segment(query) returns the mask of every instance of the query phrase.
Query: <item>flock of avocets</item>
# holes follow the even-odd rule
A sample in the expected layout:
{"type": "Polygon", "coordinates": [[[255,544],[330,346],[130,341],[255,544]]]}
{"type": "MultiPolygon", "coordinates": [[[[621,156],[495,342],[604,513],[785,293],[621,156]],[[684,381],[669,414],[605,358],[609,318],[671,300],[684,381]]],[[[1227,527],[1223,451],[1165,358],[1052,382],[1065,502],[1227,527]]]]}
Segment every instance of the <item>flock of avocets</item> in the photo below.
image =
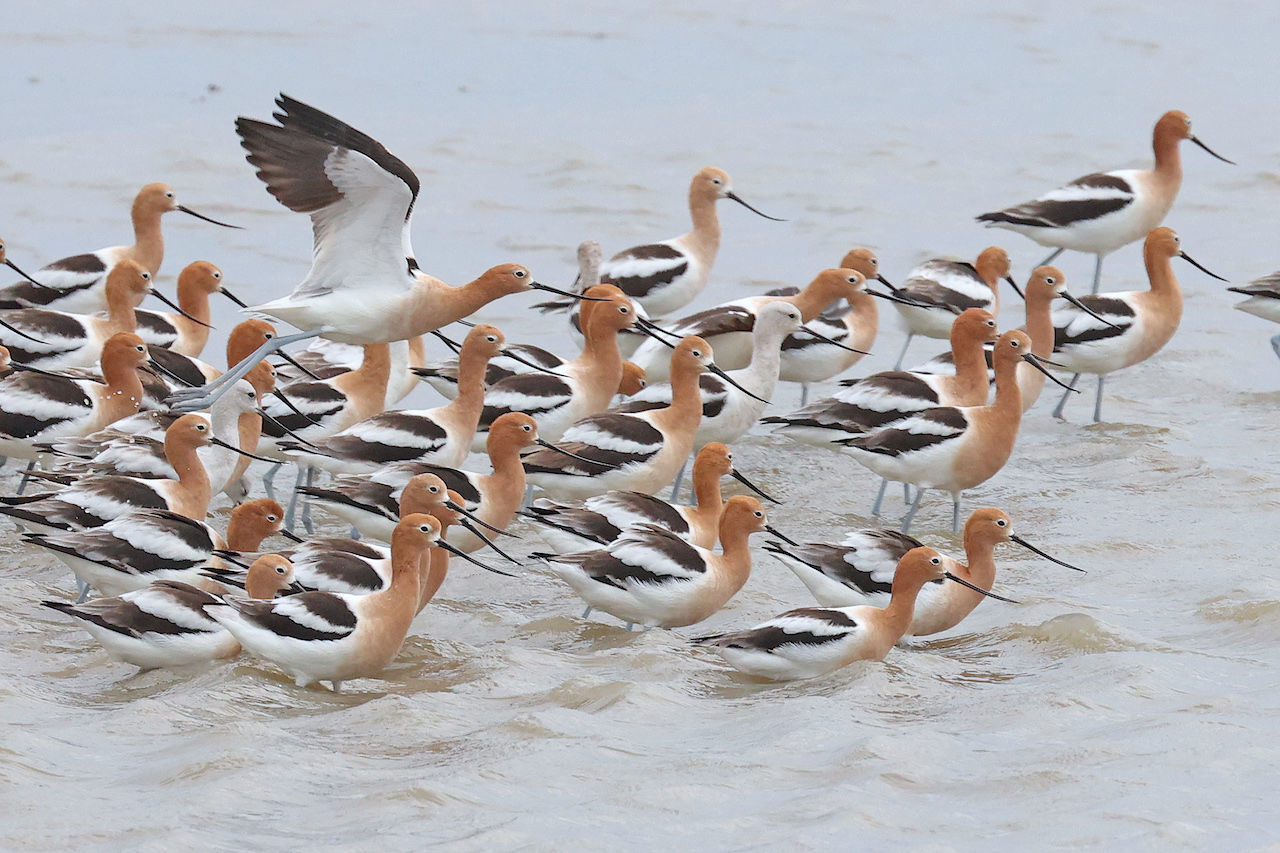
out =
{"type": "MultiPolygon", "coordinates": [[[[964,560],[924,546],[906,533],[926,490],[951,492],[954,530],[960,527],[960,496],[994,476],[1010,457],[1024,412],[1038,399],[1052,366],[1074,374],[1053,414],[1059,416],[1081,374],[1097,375],[1096,422],[1106,375],[1154,356],[1179,326],[1183,299],[1171,261],[1188,258],[1173,230],[1160,225],[1180,189],[1182,140],[1200,145],[1185,113],[1169,111],[1154,126],[1154,168],[1090,174],[1029,202],[977,218],[1056,249],[1019,290],[1003,248],[986,248],[973,262],[933,259],[893,286],[869,249],[854,249],[804,287],[744,298],[675,318],[706,286],[720,244],[716,202],[728,198],[765,217],[736,194],[725,171],[705,167],[691,180],[689,233],[604,258],[598,243],[581,244],[577,285],[567,292],[539,283],[522,264],[504,263],[455,288],[421,271],[408,238],[420,181],[378,141],[325,113],[282,94],[272,123],[240,117],[235,125],[249,162],[278,202],[313,219],[314,255],[309,276],[287,296],[251,308],[227,340],[225,373],[199,358],[210,334],[210,295],[220,292],[235,302],[215,264],[199,260],[180,271],[175,305],[152,288],[163,257],[162,215],[177,210],[196,216],[164,183],[144,186],[133,203],[134,244],[66,258],[27,274],[0,255],[25,280],[0,291],[0,453],[30,462],[17,495],[0,498],[0,511],[21,524],[23,540],[52,552],[76,573],[81,599],[43,603],[77,619],[113,657],[143,668],[178,666],[249,653],[271,661],[300,685],[376,676],[397,654],[416,616],[441,588],[452,556],[505,574],[470,555],[484,547],[515,564],[500,543],[517,517],[551,549],[525,555],[566,582],[588,605],[633,626],[692,627],[721,609],[749,579],[752,533],[769,531],[768,552],[793,570],[818,601],[739,632],[696,639],[740,671],[778,680],[819,676],[859,659],[882,659],[902,638],[949,630],[993,592],[996,545],[1011,541],[1072,569],[1015,535],[1009,514],[990,507],[971,513],[963,527],[964,560]],[[830,447],[884,478],[872,514],[876,515],[888,481],[901,482],[910,504],[900,531],[880,528],[851,532],[839,544],[797,543],[769,525],[760,499],[722,496],[721,478],[733,477],[766,501],[773,501],[736,468],[729,446],[762,420],[782,438],[830,447]],[[535,307],[563,311],[583,342],[580,355],[566,359],[465,319],[495,299],[531,290],[551,291],[563,298],[535,307]],[[893,303],[908,331],[899,366],[914,335],[950,340],[951,350],[919,367],[842,381],[838,394],[807,404],[807,386],[847,371],[877,338],[875,296],[893,303]],[[1149,289],[1098,294],[1104,256],[1142,239],[1149,289]],[[1066,248],[1097,255],[1092,295],[1072,296],[1052,259],[1066,248]],[[308,532],[312,502],[352,524],[352,538],[300,538],[293,534],[295,511],[308,532]],[[1003,277],[1026,302],[1026,327],[1001,333],[996,323],[1003,277]],[[806,398],[797,412],[762,417],[779,380],[802,383],[806,398]],[[424,411],[393,408],[423,380],[449,402],[424,411]],[[236,504],[224,533],[206,523],[211,500],[223,492],[236,504]],[[299,472],[287,509],[275,500],[274,474],[288,462],[299,472]],[[264,498],[248,499],[245,472],[254,459],[268,462],[264,498]],[[654,497],[674,481],[674,500],[690,457],[692,506],[654,497]],[[426,361],[428,334],[450,346],[450,361],[426,361]],[[460,469],[473,449],[488,452],[491,473],[460,469]],[[172,313],[138,308],[149,293],[165,300],[172,313]],[[278,533],[293,543],[273,554],[262,543],[278,533]],[[469,326],[461,342],[440,330],[455,324],[469,326]],[[310,347],[289,357],[282,347],[308,338],[310,347]],[[266,317],[303,331],[282,336],[266,317]],[[50,489],[25,494],[32,479],[50,489]]],[[[1280,273],[1241,288],[1242,309],[1280,323],[1280,273]]]]}

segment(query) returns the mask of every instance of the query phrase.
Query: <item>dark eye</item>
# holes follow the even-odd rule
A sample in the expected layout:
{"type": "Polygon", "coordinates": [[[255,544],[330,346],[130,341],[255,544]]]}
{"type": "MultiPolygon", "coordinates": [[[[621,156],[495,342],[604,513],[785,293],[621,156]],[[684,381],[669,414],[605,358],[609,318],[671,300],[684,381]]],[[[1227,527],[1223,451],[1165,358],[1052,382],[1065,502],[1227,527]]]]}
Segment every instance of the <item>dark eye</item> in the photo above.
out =
{"type": "Polygon", "coordinates": [[[282,575],[286,573],[286,570],[284,566],[277,566],[276,570],[278,574],[282,575]]]}
{"type": "Polygon", "coordinates": [[[930,563],[933,565],[940,565],[940,559],[936,557],[930,559],[930,563]]]}
{"type": "Polygon", "coordinates": [[[1011,340],[1011,345],[1015,348],[1020,348],[1020,344],[1019,341],[1015,340],[1011,340]]]}
{"type": "Polygon", "coordinates": [[[213,274],[213,278],[216,280],[221,278],[221,273],[216,271],[213,274]]]}
{"type": "Polygon", "coordinates": [[[424,533],[431,532],[431,528],[427,525],[422,525],[418,528],[419,531],[424,533]]]}
{"type": "Polygon", "coordinates": [[[438,487],[432,486],[430,488],[430,492],[434,494],[438,492],[438,487]]]}
{"type": "Polygon", "coordinates": [[[873,266],[878,266],[878,259],[874,258],[870,258],[870,264],[873,266]]]}
{"type": "Polygon", "coordinates": [[[151,280],[151,276],[149,272],[143,271],[141,274],[142,279],[145,281],[151,280]]]}
{"type": "Polygon", "coordinates": [[[763,518],[763,513],[760,511],[754,511],[754,516],[758,518],[763,518]]]}
{"type": "Polygon", "coordinates": [[[206,431],[206,426],[203,424],[196,424],[195,428],[197,429],[195,430],[202,432],[206,431]]]}
{"type": "Polygon", "coordinates": [[[532,428],[531,426],[526,424],[527,425],[523,425],[522,429],[527,432],[530,432],[532,428]]]}
{"type": "Polygon", "coordinates": [[[1004,519],[998,519],[996,522],[997,526],[1001,527],[1005,527],[1007,523],[1004,519]]]}
{"type": "Polygon", "coordinates": [[[722,184],[722,183],[721,179],[717,178],[713,178],[711,179],[713,184],[718,186],[722,184]]]}
{"type": "Polygon", "coordinates": [[[628,314],[630,310],[626,307],[624,306],[619,308],[620,313],[624,315],[628,314]]]}
{"type": "Polygon", "coordinates": [[[140,353],[145,352],[145,346],[139,346],[135,347],[135,350],[140,353]]]}
{"type": "Polygon", "coordinates": [[[491,336],[487,336],[487,341],[491,343],[496,343],[497,339],[495,336],[489,335],[491,336]]]}
{"type": "Polygon", "coordinates": [[[693,350],[692,352],[693,356],[697,357],[701,357],[702,353],[698,350],[693,350]]]}
{"type": "Polygon", "coordinates": [[[858,280],[856,276],[852,276],[847,278],[847,282],[852,284],[857,283],[858,280]]]}
{"type": "Polygon", "coordinates": [[[274,336],[274,334],[270,332],[266,332],[265,334],[264,332],[264,338],[268,340],[272,339],[274,336]]]}
{"type": "Polygon", "coordinates": [[[524,270],[517,270],[514,274],[516,278],[524,278],[526,274],[524,270]]]}
{"type": "Polygon", "coordinates": [[[994,320],[989,320],[985,322],[988,327],[994,328],[996,324],[994,320]]]}
{"type": "Polygon", "coordinates": [[[171,191],[165,193],[165,197],[171,199],[175,198],[175,194],[171,191]]]}
{"type": "Polygon", "coordinates": [[[1045,278],[1046,283],[1050,285],[1056,284],[1056,279],[1050,275],[1045,278]]]}
{"type": "Polygon", "coordinates": [[[269,514],[265,517],[268,521],[273,522],[277,521],[277,516],[273,514],[269,514]]]}

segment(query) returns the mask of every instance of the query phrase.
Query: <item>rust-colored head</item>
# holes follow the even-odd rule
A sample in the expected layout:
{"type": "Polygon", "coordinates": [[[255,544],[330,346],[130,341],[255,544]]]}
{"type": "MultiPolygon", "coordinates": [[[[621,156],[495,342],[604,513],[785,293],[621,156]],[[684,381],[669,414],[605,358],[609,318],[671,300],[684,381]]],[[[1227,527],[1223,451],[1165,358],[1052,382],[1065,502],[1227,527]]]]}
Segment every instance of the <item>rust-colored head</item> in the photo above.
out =
{"type": "Polygon", "coordinates": [[[440,523],[432,516],[422,513],[413,513],[402,518],[393,531],[391,541],[393,558],[403,554],[412,558],[420,555],[438,540],[440,532],[440,523]]]}
{"type": "Polygon", "coordinates": [[[246,577],[245,591],[249,597],[259,599],[270,599],[293,584],[295,580],[294,570],[290,561],[280,554],[266,554],[258,558],[251,564],[246,577]]]}
{"type": "Polygon", "coordinates": [[[1149,232],[1144,243],[1144,254],[1159,257],[1171,258],[1181,254],[1180,239],[1174,230],[1166,226],[1160,226],[1149,232]]]}
{"type": "Polygon", "coordinates": [[[893,576],[892,588],[894,595],[905,589],[914,589],[918,591],[925,583],[943,578],[947,570],[947,558],[934,549],[926,547],[918,547],[910,550],[900,559],[893,576]]]}
{"type": "Polygon", "coordinates": [[[726,502],[720,524],[720,538],[722,543],[744,531],[748,534],[765,530],[768,522],[764,507],[757,498],[746,496],[733,496],[726,502]]]}
{"type": "Polygon", "coordinates": [[[1042,265],[1033,271],[1025,290],[1028,301],[1051,300],[1059,296],[1066,291],[1065,275],[1059,268],[1049,265],[1042,265]]]}
{"type": "Polygon", "coordinates": [[[464,360],[479,359],[486,362],[499,354],[505,344],[505,336],[497,327],[490,324],[482,323],[471,328],[463,342],[459,358],[460,362],[464,360]]]}
{"type": "MultiPolygon", "coordinates": [[[[228,544],[239,550],[239,546],[233,543],[242,539],[250,539],[258,543],[267,537],[280,531],[283,524],[283,509],[279,503],[269,498],[260,498],[242,503],[232,510],[227,530],[228,544]]],[[[254,546],[245,550],[254,550],[258,546],[254,546]]]]}
{"type": "Polygon", "coordinates": [[[523,413],[509,412],[497,418],[490,428],[486,446],[491,456],[497,448],[513,446],[518,449],[526,447],[538,441],[537,425],[533,418],[523,413]]]}
{"type": "Polygon", "coordinates": [[[593,335],[610,334],[635,325],[637,316],[635,305],[616,285],[597,285],[586,290],[585,296],[608,301],[583,303],[583,327],[593,335]]]}
{"type": "Polygon", "coordinates": [[[1027,354],[1032,352],[1031,340],[1028,334],[1020,330],[1011,330],[1002,334],[997,341],[994,349],[993,360],[998,373],[1004,365],[1004,370],[1014,365],[1027,354]]]}
{"type": "Polygon", "coordinates": [[[519,293],[529,290],[535,282],[528,268],[520,264],[508,263],[493,267],[483,273],[477,281],[483,291],[495,293],[499,295],[507,295],[519,293]]]}
{"type": "Polygon", "coordinates": [[[647,386],[646,372],[642,366],[630,361],[624,361],[622,375],[617,393],[625,396],[629,396],[638,392],[647,386]]]}
{"type": "Polygon", "coordinates": [[[101,361],[105,374],[109,365],[124,365],[128,367],[138,367],[147,363],[148,355],[147,347],[140,337],[131,332],[121,332],[113,335],[104,343],[101,361]]]}
{"type": "Polygon", "coordinates": [[[441,506],[446,499],[447,489],[442,479],[435,474],[423,473],[413,477],[403,490],[400,499],[400,513],[402,518],[415,513],[432,513],[435,508],[441,506]]]}
{"type": "Polygon", "coordinates": [[[860,293],[865,291],[866,283],[866,276],[857,270],[849,268],[834,268],[821,271],[806,289],[816,293],[823,304],[829,304],[841,299],[852,300],[860,293]]]}
{"type": "Polygon", "coordinates": [[[963,347],[975,342],[982,344],[994,342],[998,337],[996,318],[990,312],[980,308],[969,308],[962,312],[953,323],[950,338],[953,350],[958,346],[963,347]]]}
{"type": "Polygon", "coordinates": [[[1009,541],[1012,535],[1012,523],[1010,517],[1000,509],[988,507],[978,509],[971,514],[964,527],[964,539],[967,548],[970,542],[991,545],[1009,541]]]}
{"type": "Polygon", "coordinates": [[[974,263],[974,267],[985,282],[994,288],[999,279],[1009,275],[1011,268],[1011,260],[1007,251],[999,246],[990,246],[981,252],[974,263]]]}
{"type": "Polygon", "coordinates": [[[136,262],[126,258],[115,264],[108,275],[105,285],[106,296],[109,303],[124,301],[137,308],[152,289],[152,274],[136,262]]]}
{"type": "Polygon", "coordinates": [[[166,455],[170,455],[171,448],[191,448],[203,446],[209,444],[212,434],[211,426],[205,416],[197,413],[184,415],[174,422],[166,431],[164,440],[166,455]]]}
{"type": "Polygon", "coordinates": [[[874,279],[888,284],[880,273],[878,258],[872,250],[865,248],[855,248],[845,255],[840,264],[840,268],[858,271],[868,280],[874,279]]]}
{"type": "Polygon", "coordinates": [[[179,274],[177,285],[178,296],[180,300],[191,294],[201,294],[208,295],[219,291],[222,287],[223,273],[217,266],[207,261],[196,261],[186,266],[179,274]]]}
{"type": "Polygon", "coordinates": [[[670,372],[673,376],[679,372],[689,372],[702,373],[712,364],[714,355],[711,346],[703,338],[696,336],[686,336],[676,347],[672,352],[670,372]]]}
{"type": "Polygon", "coordinates": [[[693,470],[693,477],[697,480],[704,476],[709,476],[718,479],[729,474],[733,470],[732,455],[730,450],[725,444],[718,442],[710,442],[699,450],[695,459],[693,470]]]}
{"type": "Polygon", "coordinates": [[[706,199],[713,200],[726,197],[732,193],[731,179],[728,173],[718,167],[704,167],[692,179],[690,187],[690,198],[706,199]]]}
{"type": "Polygon", "coordinates": [[[132,207],[134,215],[155,216],[178,209],[176,194],[170,186],[164,183],[157,182],[148,184],[141,188],[136,196],[132,207]]]}
{"type": "Polygon", "coordinates": [[[247,357],[265,342],[275,337],[276,331],[272,324],[262,319],[250,319],[238,323],[229,334],[226,349],[228,365],[233,367],[247,357]]]}

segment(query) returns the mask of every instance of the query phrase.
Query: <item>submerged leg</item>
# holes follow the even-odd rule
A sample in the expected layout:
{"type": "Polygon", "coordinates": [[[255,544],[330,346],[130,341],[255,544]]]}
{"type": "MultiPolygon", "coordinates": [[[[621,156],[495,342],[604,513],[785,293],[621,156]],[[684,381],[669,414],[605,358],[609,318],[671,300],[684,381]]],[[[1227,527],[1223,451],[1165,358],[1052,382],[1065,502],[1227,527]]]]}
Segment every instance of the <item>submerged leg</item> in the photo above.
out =
{"type": "Polygon", "coordinates": [[[915,334],[909,331],[906,340],[893,369],[896,370],[900,370],[908,348],[911,341],[915,334]]]}
{"type": "Polygon", "coordinates": [[[801,407],[806,407],[809,394],[809,384],[806,382],[801,382],[801,407]]]}
{"type": "Polygon", "coordinates": [[[1092,287],[1092,293],[1096,295],[1099,291],[1101,278],[1101,272],[1104,256],[1100,254],[1096,256],[1095,271],[1092,287]]]}
{"type": "Polygon", "coordinates": [[[1093,421],[1096,423],[1100,422],[1100,418],[1103,394],[1103,387],[1105,378],[1105,374],[1099,374],[1093,421]]]}
{"type": "Polygon", "coordinates": [[[31,460],[23,473],[16,494],[20,496],[23,494],[30,480],[30,472],[34,470],[36,464],[36,460],[31,460]]]}
{"type": "Polygon", "coordinates": [[[1078,373],[1073,375],[1068,387],[1063,396],[1053,411],[1052,416],[1058,419],[1062,419],[1063,415],[1063,410],[1068,398],[1075,387],[1081,375],[1078,373]]]}
{"type": "Polygon", "coordinates": [[[591,605],[587,605],[580,618],[584,619],[588,617],[593,610],[593,608],[591,605]]]}
{"type": "Polygon", "coordinates": [[[272,500],[276,500],[273,482],[274,478],[280,469],[285,463],[279,462],[269,468],[269,469],[263,476],[263,486],[268,497],[272,500]]]}
{"type": "Polygon", "coordinates": [[[959,534],[960,528],[961,492],[952,492],[953,504],[953,534],[959,534]]]}
{"type": "Polygon", "coordinates": [[[1270,339],[1270,344],[1277,357],[1280,357],[1280,333],[1270,339]]]}
{"type": "Polygon", "coordinates": [[[688,466],[688,458],[682,464],[675,478],[670,498],[672,502],[678,501],[680,488],[682,484],[685,473],[688,466]]]}
{"type": "Polygon", "coordinates": [[[903,520],[901,529],[904,533],[908,532],[910,525],[919,506],[922,497],[926,490],[923,488],[917,488],[916,496],[903,520]]]}
{"type": "Polygon", "coordinates": [[[77,593],[78,593],[77,598],[74,603],[79,604],[87,600],[91,588],[89,584],[77,577],[76,579],[77,593]]]}
{"type": "MultiPolygon", "coordinates": [[[[305,496],[303,500],[302,522],[304,527],[308,534],[314,534],[314,527],[311,514],[312,503],[309,496],[305,496]]],[[[306,484],[309,488],[313,484],[317,468],[313,466],[307,466],[306,471],[306,484]]]]}
{"type": "Polygon", "coordinates": [[[284,525],[289,532],[294,532],[295,522],[295,513],[300,490],[306,470],[305,466],[299,465],[297,468],[297,474],[293,491],[290,502],[285,514],[284,525]]]}
{"type": "Polygon", "coordinates": [[[319,336],[324,330],[315,331],[275,337],[267,341],[233,368],[211,382],[197,388],[181,389],[172,393],[166,401],[175,412],[188,413],[208,408],[225,393],[228,388],[243,377],[268,355],[291,343],[319,336]]]}

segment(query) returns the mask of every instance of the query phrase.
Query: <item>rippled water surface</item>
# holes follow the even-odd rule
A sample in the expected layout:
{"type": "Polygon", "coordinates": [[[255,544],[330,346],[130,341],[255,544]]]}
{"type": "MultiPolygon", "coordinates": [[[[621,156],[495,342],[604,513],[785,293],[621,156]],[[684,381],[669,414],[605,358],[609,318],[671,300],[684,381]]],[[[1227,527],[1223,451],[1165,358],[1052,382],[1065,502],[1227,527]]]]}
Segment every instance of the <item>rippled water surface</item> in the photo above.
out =
{"type": "MultiPolygon", "coordinates": [[[[61,564],[4,536],[0,599],[0,848],[406,848],[444,841],[456,849],[861,848],[1024,850],[1038,848],[1239,849],[1276,839],[1279,588],[1275,575],[1280,367],[1265,341],[1277,329],[1234,310],[1223,285],[1179,264],[1188,310],[1168,350],[1110,381],[1103,425],[1086,425],[1091,399],[1074,400],[1064,424],[1049,418],[1050,394],[1028,415],[1012,462],[969,501],[1006,508],[1029,540],[1091,571],[1083,577],[1014,551],[1000,554],[999,589],[1021,604],[985,603],[955,631],[818,680],[778,686],[749,681],[685,642],[688,635],[748,625],[811,599],[797,580],[761,553],[749,585],[723,612],[696,629],[628,634],[608,619],[579,619],[580,603],[534,564],[516,582],[458,569],[382,680],[352,681],[343,695],[299,688],[252,659],[188,671],[142,673],[110,661],[87,635],[35,603],[72,592],[61,564]]],[[[724,242],[703,306],[781,283],[802,284],[858,244],[875,248],[891,281],[926,257],[1007,245],[1021,279],[1047,252],[1015,234],[982,231],[972,219],[1091,170],[1149,163],[1151,125],[1166,108],[1186,109],[1205,142],[1240,165],[1228,166],[1184,145],[1185,186],[1169,220],[1195,259],[1239,284],[1280,266],[1273,240],[1280,214],[1280,124],[1274,104],[1280,12],[1262,3],[1103,3],[1047,7],[1015,3],[691,3],[418,4],[223,3],[215,13],[159,3],[65,5],[6,17],[0,158],[0,235],[22,267],[128,239],[127,204],[143,182],[169,181],[188,205],[247,227],[235,233],[169,216],[163,283],[198,257],[217,262],[238,294],[260,300],[286,292],[309,267],[309,223],[274,203],[245,164],[231,125],[235,115],[266,117],[280,89],[335,113],[380,139],[423,176],[414,242],[424,269],[457,283],[500,261],[519,260],[550,284],[572,281],[574,246],[591,237],[611,251],[685,231],[687,180],[704,164],[727,168],[742,196],[786,224],[721,205],[724,242]]],[[[784,501],[772,521],[795,536],[821,538],[864,523],[875,480],[849,459],[758,433],[736,447],[739,467],[784,501]]],[[[567,349],[559,320],[526,313],[531,297],[511,297],[483,313],[512,337],[567,349]]],[[[1133,245],[1108,258],[1107,289],[1142,286],[1140,251],[1133,245]]],[[[952,549],[948,506],[936,499],[923,509],[916,534],[952,549]]],[[[875,352],[853,375],[890,366],[902,336],[887,316],[875,352]]],[[[1087,292],[1092,258],[1061,259],[1074,291],[1087,292]]],[[[775,408],[791,408],[799,390],[782,386],[775,408]]],[[[221,330],[235,322],[230,304],[215,305],[221,330]]],[[[1004,324],[1021,321],[1007,293],[1004,324]]]]}

